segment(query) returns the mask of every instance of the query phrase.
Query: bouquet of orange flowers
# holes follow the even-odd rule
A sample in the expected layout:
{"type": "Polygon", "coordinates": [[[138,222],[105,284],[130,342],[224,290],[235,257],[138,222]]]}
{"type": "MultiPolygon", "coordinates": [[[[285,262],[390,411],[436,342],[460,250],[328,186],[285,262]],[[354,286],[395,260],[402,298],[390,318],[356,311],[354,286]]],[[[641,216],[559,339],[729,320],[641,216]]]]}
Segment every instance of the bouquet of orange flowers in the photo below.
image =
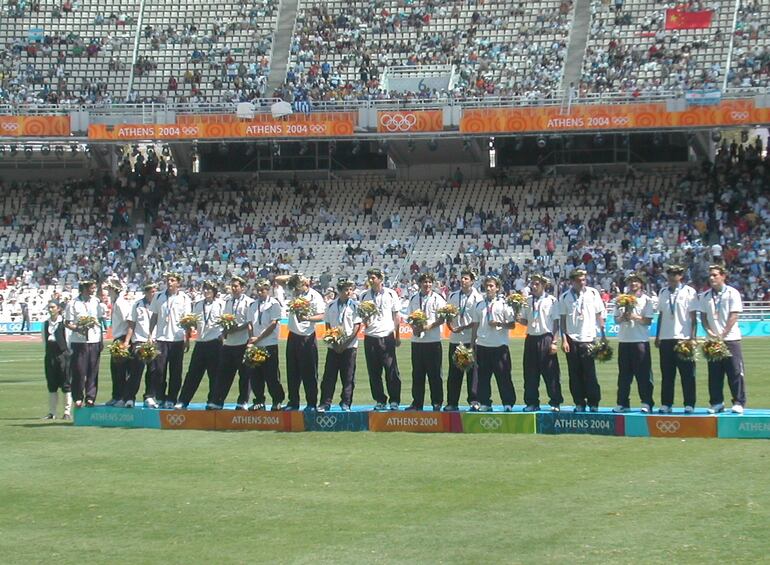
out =
{"type": "Polygon", "coordinates": [[[617,296],[615,303],[617,308],[622,308],[626,314],[631,314],[633,311],[637,303],[637,297],[631,294],[621,294],[617,296]]]}
{"type": "Polygon", "coordinates": [[[191,313],[186,315],[185,315],[180,319],[179,324],[184,330],[190,331],[196,329],[201,319],[200,315],[191,313]]]}
{"type": "Polygon", "coordinates": [[[310,301],[303,297],[297,297],[290,302],[288,306],[288,310],[298,318],[306,318],[313,314],[313,307],[310,301]]]}
{"type": "Polygon", "coordinates": [[[244,353],[243,363],[249,367],[257,367],[263,364],[270,356],[269,352],[264,348],[254,345],[252,345],[247,347],[244,353]]]}
{"type": "Polygon", "coordinates": [[[223,331],[228,332],[232,330],[238,326],[236,316],[233,314],[227,313],[223,313],[217,320],[217,325],[222,328],[223,331]]]}
{"type": "Polygon", "coordinates": [[[613,357],[614,351],[606,338],[602,338],[595,341],[590,348],[590,355],[599,362],[605,362],[610,361],[613,357]]]}
{"type": "Polygon", "coordinates": [[[698,350],[698,342],[695,340],[683,340],[678,342],[674,347],[674,351],[678,358],[683,361],[696,361],[698,350]]]}
{"type": "Polygon", "coordinates": [[[506,297],[506,304],[513,309],[515,314],[518,315],[523,307],[525,306],[527,301],[525,297],[521,293],[513,292],[506,297]]]}
{"type": "Polygon", "coordinates": [[[456,318],[459,314],[459,311],[457,307],[451,304],[447,304],[437,310],[437,317],[445,322],[449,322],[456,318]]]}
{"type": "Polygon", "coordinates": [[[143,342],[140,346],[136,348],[136,354],[137,358],[144,362],[145,364],[149,364],[157,358],[159,354],[158,350],[154,343],[150,342],[143,342]]]}
{"type": "Polygon", "coordinates": [[[716,362],[721,361],[732,356],[724,341],[720,339],[707,339],[702,345],[702,350],[705,357],[709,362],[716,362]]]}
{"type": "Polygon", "coordinates": [[[357,310],[357,314],[361,319],[364,324],[367,324],[372,318],[378,314],[378,309],[376,305],[373,301],[362,301],[359,305],[357,310]]]}
{"type": "Polygon", "coordinates": [[[122,341],[114,341],[109,347],[110,354],[112,358],[117,361],[124,361],[131,357],[131,353],[129,347],[125,345],[122,341]]]}
{"type": "Polygon", "coordinates": [[[464,371],[471,367],[474,364],[475,360],[474,354],[472,349],[461,345],[459,345],[455,350],[452,357],[453,362],[458,369],[464,371]]]}
{"type": "Polygon", "coordinates": [[[327,344],[333,346],[337,345],[345,339],[345,335],[340,327],[336,327],[334,328],[330,328],[326,330],[323,337],[323,341],[327,344]]]}
{"type": "Polygon", "coordinates": [[[416,334],[420,335],[424,332],[425,328],[428,324],[428,319],[426,314],[421,310],[414,310],[407,318],[407,323],[412,326],[416,334]]]}

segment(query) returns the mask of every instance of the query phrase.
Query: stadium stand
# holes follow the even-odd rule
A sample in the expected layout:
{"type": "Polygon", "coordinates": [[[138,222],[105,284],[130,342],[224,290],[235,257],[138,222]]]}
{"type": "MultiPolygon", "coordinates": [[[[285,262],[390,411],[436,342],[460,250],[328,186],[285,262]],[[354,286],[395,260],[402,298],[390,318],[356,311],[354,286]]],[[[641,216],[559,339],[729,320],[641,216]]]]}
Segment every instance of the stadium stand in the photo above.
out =
{"type": "Polygon", "coordinates": [[[526,95],[534,98],[552,96],[560,85],[573,6],[569,0],[548,0],[532,4],[513,5],[498,0],[479,3],[467,3],[454,0],[405,4],[391,0],[375,4],[334,0],[325,4],[303,3],[298,15],[291,50],[291,67],[287,75],[287,88],[294,98],[315,100],[400,97],[435,97],[439,95],[526,95]],[[424,89],[412,92],[382,92],[379,88],[383,71],[390,66],[451,64],[460,76],[456,88],[452,93],[424,89]]]}
{"type": "Polygon", "coordinates": [[[695,88],[721,88],[728,65],[735,0],[723,2],[700,2],[691,5],[693,9],[713,10],[712,25],[703,29],[666,29],[666,9],[681,6],[678,2],[658,2],[650,0],[617,0],[613,2],[593,0],[591,4],[592,13],[589,38],[583,65],[584,72],[580,87],[581,93],[622,92],[636,96],[662,91],[682,92],[695,88]]]}
{"type": "Polygon", "coordinates": [[[436,181],[395,181],[377,177],[346,180],[263,182],[210,177],[194,181],[157,170],[157,163],[123,164],[116,179],[51,185],[6,182],[2,188],[0,242],[2,254],[0,292],[6,305],[3,316],[21,314],[9,301],[29,300],[33,319],[54,291],[68,291],[79,277],[119,274],[134,291],[146,280],[158,280],[165,270],[180,270],[191,288],[208,278],[222,279],[236,273],[247,278],[300,271],[313,276],[322,290],[340,275],[363,283],[368,266],[383,267],[390,282],[406,295],[421,270],[437,273],[444,287],[455,288],[460,267],[468,264],[482,273],[501,275],[506,289],[522,289],[529,273],[544,272],[559,284],[576,265],[585,267],[593,284],[607,291],[607,299],[621,290],[624,273],[646,269],[655,288],[665,263],[687,264],[692,278],[703,282],[709,263],[723,261],[733,273],[732,281],[748,299],[766,300],[770,215],[767,196],[768,178],[760,140],[741,146],[723,144],[714,167],[656,167],[630,171],[624,176],[593,175],[559,176],[512,173],[493,179],[463,179],[461,175],[436,181]]]}
{"type": "Polygon", "coordinates": [[[762,9],[761,2],[754,0],[740,0],[734,33],[733,63],[729,71],[728,86],[735,87],[767,87],[770,83],[769,79],[770,74],[770,13],[767,9],[762,9]]]}

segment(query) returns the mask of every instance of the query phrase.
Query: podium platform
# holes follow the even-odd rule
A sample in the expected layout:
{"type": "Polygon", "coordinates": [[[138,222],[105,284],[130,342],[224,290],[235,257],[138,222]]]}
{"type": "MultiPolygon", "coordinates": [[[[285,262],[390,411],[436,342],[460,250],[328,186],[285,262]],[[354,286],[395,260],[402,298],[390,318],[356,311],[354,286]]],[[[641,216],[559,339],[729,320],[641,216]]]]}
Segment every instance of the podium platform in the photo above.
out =
{"type": "Polygon", "coordinates": [[[130,409],[101,406],[77,409],[74,414],[74,426],[112,427],[175,430],[236,431],[251,430],[291,432],[348,432],[487,433],[558,435],[568,434],[666,438],[705,438],[770,439],[770,409],[747,409],[743,415],[727,413],[712,415],[702,408],[686,416],[681,409],[669,415],[645,414],[635,411],[618,414],[605,407],[598,412],[573,412],[569,406],[558,412],[549,411],[525,412],[520,407],[511,412],[504,412],[500,406],[489,412],[453,412],[407,411],[373,411],[372,406],[358,406],[346,413],[335,407],[329,411],[251,411],[235,410],[232,404],[222,410],[206,411],[202,405],[192,405],[186,410],[167,410],[138,407],[130,409]]]}

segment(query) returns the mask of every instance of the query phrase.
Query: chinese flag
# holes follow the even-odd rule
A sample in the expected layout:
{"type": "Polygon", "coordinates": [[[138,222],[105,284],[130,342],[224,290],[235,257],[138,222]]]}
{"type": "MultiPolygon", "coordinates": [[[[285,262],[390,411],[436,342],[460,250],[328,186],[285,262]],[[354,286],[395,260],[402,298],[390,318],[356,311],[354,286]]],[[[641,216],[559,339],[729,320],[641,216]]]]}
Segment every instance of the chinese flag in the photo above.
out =
{"type": "Polygon", "coordinates": [[[713,15],[713,11],[709,10],[699,11],[682,11],[675,9],[666,9],[666,16],[665,29],[669,30],[686,29],[699,29],[710,28],[713,15]]]}

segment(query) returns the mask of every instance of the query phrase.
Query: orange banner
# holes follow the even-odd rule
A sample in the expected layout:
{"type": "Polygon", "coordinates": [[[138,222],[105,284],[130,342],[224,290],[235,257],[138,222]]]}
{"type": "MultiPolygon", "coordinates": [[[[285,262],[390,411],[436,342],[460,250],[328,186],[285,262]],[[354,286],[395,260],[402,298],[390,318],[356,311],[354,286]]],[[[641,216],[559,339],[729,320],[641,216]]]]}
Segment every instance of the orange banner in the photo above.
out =
{"type": "Polygon", "coordinates": [[[369,417],[369,430],[377,432],[390,432],[405,431],[412,432],[444,432],[461,431],[460,417],[459,413],[433,412],[413,412],[370,412],[369,417]]]}
{"type": "Polygon", "coordinates": [[[216,430],[256,430],[279,431],[304,431],[304,413],[295,411],[280,412],[220,410],[216,412],[216,430]]]}
{"type": "Polygon", "coordinates": [[[439,110],[411,111],[398,110],[400,111],[379,111],[377,115],[377,131],[380,133],[398,133],[437,132],[443,130],[443,112],[439,110]]]}
{"type": "Polygon", "coordinates": [[[714,106],[692,106],[681,112],[668,112],[665,103],[613,105],[602,106],[594,105],[574,105],[569,114],[562,114],[560,107],[476,109],[464,110],[460,125],[460,131],[466,133],[535,132],[613,130],[752,125],[770,123],[770,108],[757,108],[752,100],[726,100],[714,106]]]}
{"type": "Polygon", "coordinates": [[[213,411],[189,410],[183,410],[165,411],[160,412],[161,415],[160,420],[162,429],[212,430],[216,429],[216,413],[213,411]]]}
{"type": "Polygon", "coordinates": [[[655,437],[682,437],[713,438],[717,436],[717,419],[712,416],[685,416],[681,417],[675,416],[649,416],[647,420],[650,436],[655,437]]]}
{"type": "Polygon", "coordinates": [[[269,117],[261,117],[250,120],[216,121],[212,117],[200,116],[195,119],[188,117],[178,123],[165,125],[151,124],[122,124],[111,126],[103,124],[93,124],[89,126],[88,137],[92,140],[160,140],[205,139],[313,137],[330,137],[349,136],[354,133],[355,115],[349,112],[334,114],[327,114],[311,119],[305,116],[290,116],[284,119],[273,119],[269,117]]]}
{"type": "Polygon", "coordinates": [[[0,137],[61,137],[70,135],[70,120],[68,116],[0,116],[0,137]]]}

